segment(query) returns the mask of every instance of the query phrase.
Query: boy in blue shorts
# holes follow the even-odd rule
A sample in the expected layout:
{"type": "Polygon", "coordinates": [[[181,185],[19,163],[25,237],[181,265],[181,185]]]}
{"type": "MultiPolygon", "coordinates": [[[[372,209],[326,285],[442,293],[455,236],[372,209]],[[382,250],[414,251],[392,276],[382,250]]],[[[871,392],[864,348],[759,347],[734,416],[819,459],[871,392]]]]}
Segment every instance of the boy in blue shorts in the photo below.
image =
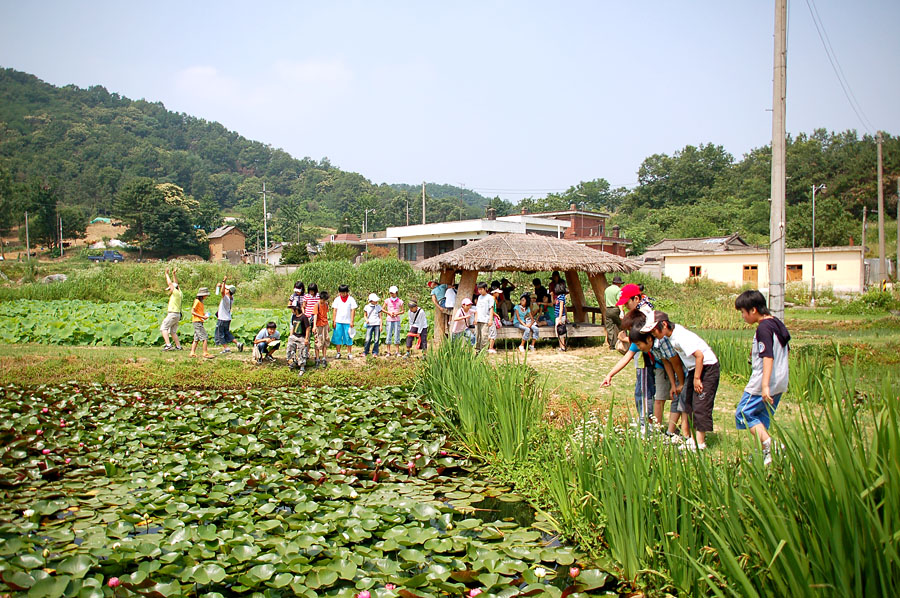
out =
{"type": "Polygon", "coordinates": [[[789,369],[788,359],[790,335],[783,322],[770,314],[764,297],[757,289],[742,292],[735,300],[735,308],[740,311],[745,323],[758,325],[751,348],[752,373],[735,411],[735,420],[737,429],[748,429],[761,442],[765,465],[771,464],[772,439],[768,432],[772,416],[777,408],[783,393],[788,389],[789,369]]]}

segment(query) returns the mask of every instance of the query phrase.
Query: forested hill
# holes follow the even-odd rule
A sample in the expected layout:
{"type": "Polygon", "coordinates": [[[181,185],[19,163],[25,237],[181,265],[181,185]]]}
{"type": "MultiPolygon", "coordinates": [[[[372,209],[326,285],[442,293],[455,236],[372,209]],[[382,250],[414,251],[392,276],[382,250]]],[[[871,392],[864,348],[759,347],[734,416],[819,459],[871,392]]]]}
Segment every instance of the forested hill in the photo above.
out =
{"type": "MultiPolygon", "coordinates": [[[[374,184],[361,174],[344,171],[330,164],[328,159],[294,158],[284,151],[243,137],[219,124],[168,110],[160,103],[126,99],[99,86],[83,89],[73,86],[55,87],[25,73],[0,68],[0,230],[18,223],[23,212],[25,187],[14,182],[55,181],[53,191],[67,210],[77,210],[85,216],[110,214],[128,181],[144,176],[157,183],[175,183],[200,206],[192,223],[206,230],[220,223],[222,213],[238,215],[241,227],[251,238],[262,227],[262,181],[269,191],[270,240],[292,239],[312,225],[360,233],[367,208],[369,231],[407,222],[421,222],[421,184],[374,184]]],[[[738,231],[751,243],[768,243],[768,226],[771,152],[768,146],[753,149],[738,159],[711,142],[647,157],[638,168],[635,188],[612,188],[600,171],[593,180],[575,184],[563,193],[521,200],[518,205],[450,185],[426,184],[428,222],[483,216],[487,204],[503,215],[525,208],[532,212],[563,209],[571,205],[613,213],[613,220],[633,242],[634,253],[663,237],[719,236],[738,231]]],[[[859,239],[862,210],[876,207],[876,144],[872,135],[820,130],[787,139],[787,239],[790,246],[809,245],[811,234],[811,186],[826,184],[828,189],[817,197],[817,245],[836,245],[859,239]]],[[[889,214],[896,213],[896,177],[900,175],[900,138],[886,134],[883,149],[885,202],[889,214]]],[[[42,195],[32,187],[32,203],[42,195]]]]}
{"type": "MultiPolygon", "coordinates": [[[[374,184],[360,174],[344,171],[330,164],[328,159],[294,158],[285,151],[245,138],[215,122],[167,110],[162,103],[128,99],[99,86],[83,89],[71,85],[57,88],[29,74],[0,68],[0,166],[16,180],[56,179],[65,204],[83,208],[87,216],[111,214],[114,198],[124,182],[135,177],[149,177],[155,181],[176,183],[208,209],[212,203],[224,212],[242,214],[249,232],[262,221],[261,190],[265,180],[274,227],[295,232],[297,223],[338,228],[359,232],[366,207],[378,209],[368,217],[370,230],[405,223],[407,199],[412,222],[421,220],[420,186],[374,184]]],[[[454,219],[482,214],[486,199],[472,192],[443,185],[429,185],[428,220],[454,219]],[[441,191],[431,199],[430,190],[441,191]]]]}

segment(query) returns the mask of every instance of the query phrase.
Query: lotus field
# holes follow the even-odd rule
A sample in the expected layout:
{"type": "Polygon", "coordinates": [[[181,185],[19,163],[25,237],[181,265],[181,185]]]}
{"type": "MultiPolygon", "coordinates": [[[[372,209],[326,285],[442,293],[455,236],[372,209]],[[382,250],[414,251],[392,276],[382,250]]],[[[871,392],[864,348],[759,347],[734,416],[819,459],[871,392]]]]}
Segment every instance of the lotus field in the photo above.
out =
{"type": "MultiPolygon", "coordinates": [[[[14,344],[25,342],[66,345],[145,346],[159,345],[162,339],[159,326],[164,315],[164,304],[155,301],[101,303],[79,300],[18,300],[0,303],[0,342],[14,344]]],[[[236,310],[232,331],[236,338],[250,341],[269,319],[281,324],[286,320],[285,310],[264,309],[236,310]]],[[[180,321],[179,334],[189,341],[193,335],[189,313],[180,321]]],[[[212,299],[205,305],[214,318],[216,305],[212,299]]],[[[211,336],[215,323],[214,319],[206,325],[211,336]]]]}
{"type": "Polygon", "coordinates": [[[35,597],[163,596],[194,595],[407,597],[496,595],[500,596],[593,593],[607,585],[607,575],[596,569],[580,570],[581,555],[550,537],[548,520],[524,507],[510,489],[484,481],[470,462],[453,452],[426,406],[406,390],[394,387],[372,390],[236,391],[225,394],[175,391],[150,391],[70,384],[27,389],[9,385],[0,391],[0,486],[0,590],[35,597]],[[498,507],[513,507],[514,517],[498,517],[498,507]]]}

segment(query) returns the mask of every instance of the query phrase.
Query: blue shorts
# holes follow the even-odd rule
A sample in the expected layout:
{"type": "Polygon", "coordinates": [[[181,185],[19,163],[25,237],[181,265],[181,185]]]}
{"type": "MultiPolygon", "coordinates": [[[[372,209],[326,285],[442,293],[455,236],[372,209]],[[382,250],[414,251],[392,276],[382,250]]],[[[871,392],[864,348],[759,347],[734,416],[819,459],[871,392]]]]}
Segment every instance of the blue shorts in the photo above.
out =
{"type": "Polygon", "coordinates": [[[770,426],[770,419],[776,410],[780,401],[782,394],[773,395],[773,404],[769,405],[764,401],[761,395],[754,395],[744,392],[737,406],[735,413],[735,421],[737,429],[748,429],[762,423],[767,430],[770,426]]]}
{"type": "Polygon", "coordinates": [[[349,334],[350,324],[342,323],[335,324],[335,328],[331,338],[331,344],[339,346],[349,346],[353,345],[353,340],[349,334]]]}

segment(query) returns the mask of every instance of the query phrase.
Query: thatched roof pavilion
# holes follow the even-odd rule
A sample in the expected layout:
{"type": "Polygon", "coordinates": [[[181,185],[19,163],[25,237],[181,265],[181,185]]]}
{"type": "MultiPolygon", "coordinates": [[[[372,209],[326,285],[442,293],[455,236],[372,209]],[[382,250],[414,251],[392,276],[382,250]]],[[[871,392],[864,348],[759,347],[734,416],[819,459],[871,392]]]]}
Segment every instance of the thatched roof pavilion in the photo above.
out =
{"type": "MultiPolygon", "coordinates": [[[[584,292],[577,272],[584,272],[588,275],[593,291],[601,302],[607,287],[606,273],[627,273],[637,270],[639,265],[634,261],[584,246],[568,240],[536,234],[493,234],[452,251],[425,260],[416,266],[422,270],[441,273],[440,282],[446,284],[454,284],[456,271],[461,272],[458,297],[467,297],[473,294],[479,272],[508,271],[550,271],[557,270],[564,272],[574,313],[573,323],[580,329],[578,336],[601,336],[606,334],[602,327],[593,326],[593,331],[585,316],[586,312],[584,292]]],[[[440,343],[446,324],[443,318],[436,318],[435,344],[440,343]]],[[[599,310],[605,324],[605,310],[602,304],[599,310]]]]}

